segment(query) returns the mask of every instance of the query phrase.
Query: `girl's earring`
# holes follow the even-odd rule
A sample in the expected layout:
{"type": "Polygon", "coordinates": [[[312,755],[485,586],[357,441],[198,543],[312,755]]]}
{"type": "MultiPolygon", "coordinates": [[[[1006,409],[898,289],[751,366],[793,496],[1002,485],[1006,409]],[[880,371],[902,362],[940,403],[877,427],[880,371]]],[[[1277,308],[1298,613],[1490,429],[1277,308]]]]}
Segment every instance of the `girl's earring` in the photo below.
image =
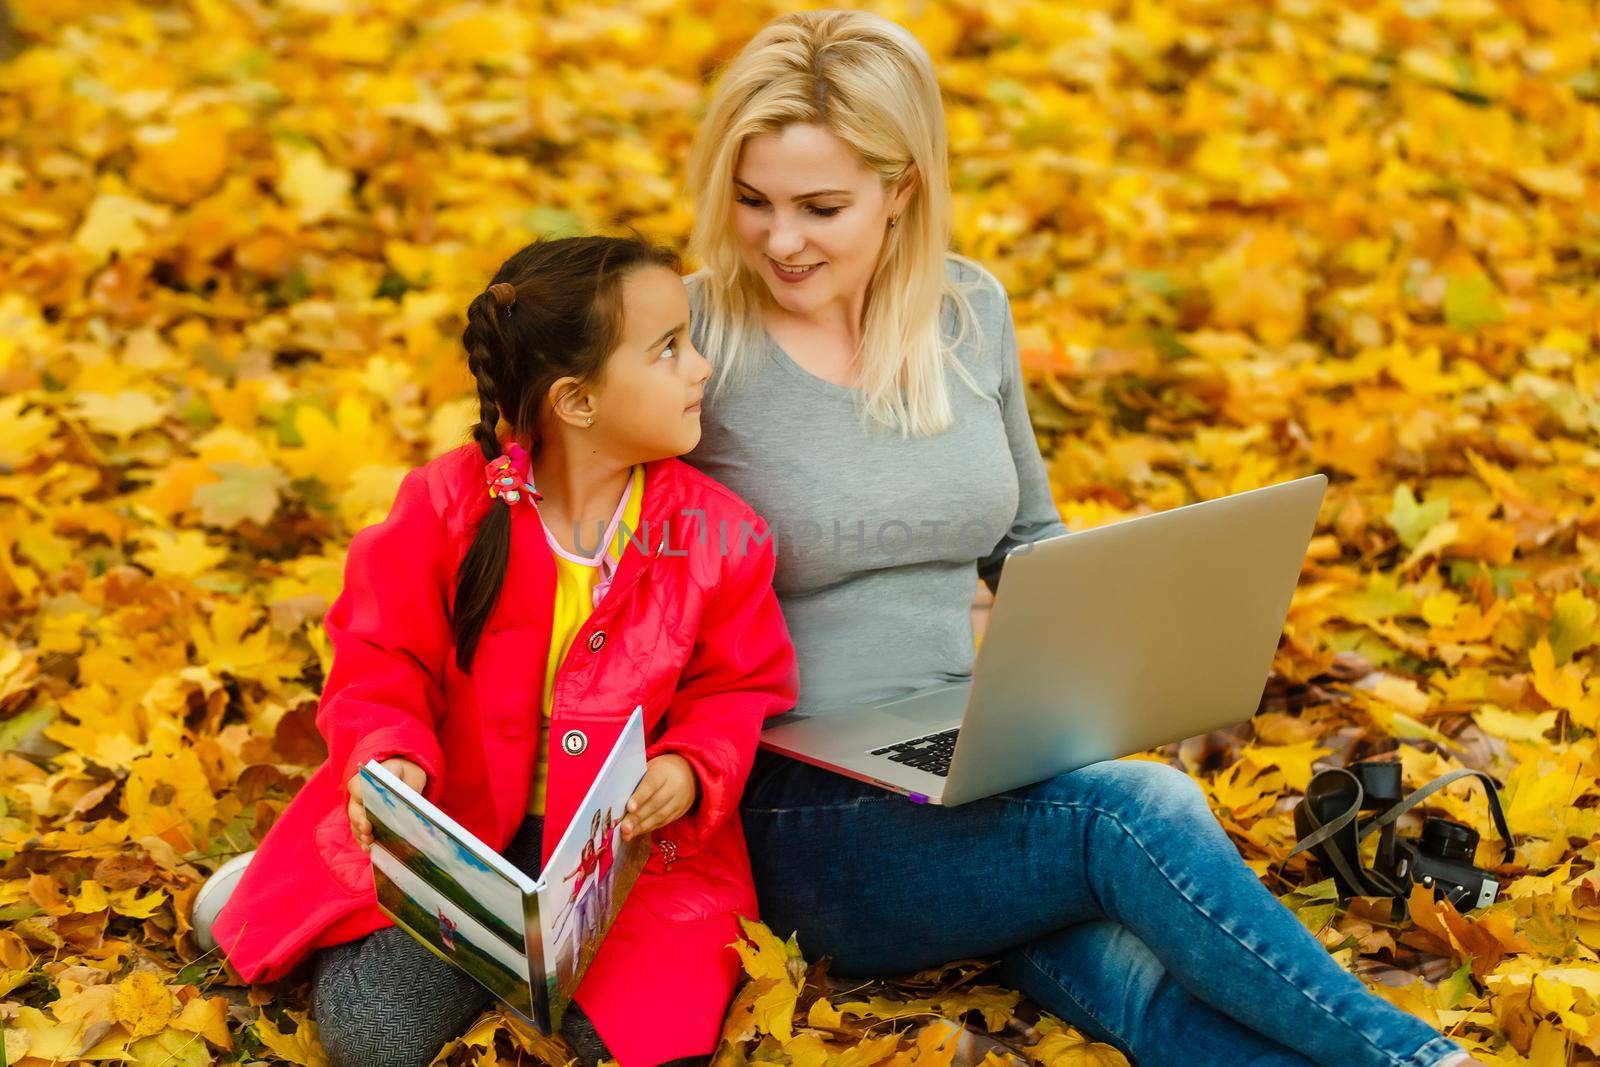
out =
{"type": "Polygon", "coordinates": [[[586,418],[585,426],[591,426],[594,421],[592,415],[586,418]]]}
{"type": "Polygon", "coordinates": [[[890,229],[894,228],[897,224],[898,216],[891,216],[888,224],[890,229]]]}

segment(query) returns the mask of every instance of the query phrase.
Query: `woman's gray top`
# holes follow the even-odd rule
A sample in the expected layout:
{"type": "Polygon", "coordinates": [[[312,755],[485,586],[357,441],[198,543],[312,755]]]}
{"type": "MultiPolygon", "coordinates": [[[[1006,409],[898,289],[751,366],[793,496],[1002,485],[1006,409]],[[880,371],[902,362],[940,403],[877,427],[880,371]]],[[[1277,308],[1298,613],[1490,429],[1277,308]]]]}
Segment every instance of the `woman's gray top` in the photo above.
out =
{"type": "MultiPolygon", "coordinates": [[[[965,287],[977,321],[957,353],[982,388],[981,397],[947,371],[954,423],[940,435],[908,438],[858,419],[855,390],[826,381],[801,368],[765,333],[760,360],[740,386],[708,394],[702,407],[702,441],[682,458],[738,493],[770,525],[776,548],[775,589],[797,650],[800,675],[799,711],[824,711],[970,677],[975,654],[970,608],[979,574],[993,589],[1007,550],[1066,532],[1053,501],[1026,406],[1008,297],[991,273],[948,259],[950,275],[965,287]]],[[[703,338],[698,299],[703,272],[687,278],[695,342],[703,338]]],[[[956,334],[954,309],[947,300],[941,319],[947,338],[956,334]]]]}

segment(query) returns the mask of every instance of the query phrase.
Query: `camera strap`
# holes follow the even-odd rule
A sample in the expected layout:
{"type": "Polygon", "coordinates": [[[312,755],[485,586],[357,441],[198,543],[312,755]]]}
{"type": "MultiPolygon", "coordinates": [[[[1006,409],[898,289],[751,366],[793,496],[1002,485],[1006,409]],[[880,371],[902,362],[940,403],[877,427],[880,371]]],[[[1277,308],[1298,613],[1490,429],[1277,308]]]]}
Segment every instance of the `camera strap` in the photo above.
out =
{"type": "Polygon", "coordinates": [[[1375,829],[1388,828],[1403,814],[1446,785],[1465,777],[1477,777],[1483,783],[1493,821],[1502,844],[1501,863],[1511,859],[1513,848],[1512,836],[1505,818],[1497,788],[1492,778],[1483,772],[1472,769],[1460,769],[1441,776],[1407,795],[1398,803],[1373,819],[1357,835],[1363,837],[1375,829]]]}
{"type": "Polygon", "coordinates": [[[1513,843],[1495,783],[1485,772],[1463,768],[1443,775],[1408,794],[1376,816],[1364,821],[1358,817],[1362,808],[1370,805],[1359,776],[1344,768],[1328,768],[1314,775],[1293,814],[1299,840],[1283,861],[1311,848],[1328,868],[1345,895],[1395,896],[1398,911],[1409,893],[1410,878],[1399,879],[1388,872],[1393,870],[1395,823],[1404,814],[1450,783],[1471,775],[1482,780],[1494,823],[1502,843],[1502,862],[1511,856],[1513,843]],[[1374,832],[1380,832],[1379,859],[1382,870],[1363,866],[1360,856],[1360,841],[1374,832]]]}
{"type": "Polygon", "coordinates": [[[1361,865],[1358,842],[1372,826],[1362,827],[1358,817],[1365,800],[1363,788],[1356,775],[1343,768],[1330,768],[1319,772],[1309,782],[1302,800],[1294,812],[1295,827],[1300,839],[1284,860],[1310,848],[1325,863],[1346,895],[1383,896],[1403,896],[1406,890],[1385,873],[1361,865]]]}

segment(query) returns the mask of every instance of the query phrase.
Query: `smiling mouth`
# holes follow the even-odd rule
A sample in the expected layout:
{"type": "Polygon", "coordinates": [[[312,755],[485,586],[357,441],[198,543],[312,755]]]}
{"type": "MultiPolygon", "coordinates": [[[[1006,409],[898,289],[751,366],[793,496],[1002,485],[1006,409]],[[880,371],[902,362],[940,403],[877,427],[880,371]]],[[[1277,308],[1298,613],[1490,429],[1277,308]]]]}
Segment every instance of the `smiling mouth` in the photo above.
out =
{"type": "Polygon", "coordinates": [[[799,277],[807,275],[822,265],[821,263],[812,264],[801,267],[790,267],[773,260],[769,257],[769,261],[778,272],[788,277],[799,277]]]}

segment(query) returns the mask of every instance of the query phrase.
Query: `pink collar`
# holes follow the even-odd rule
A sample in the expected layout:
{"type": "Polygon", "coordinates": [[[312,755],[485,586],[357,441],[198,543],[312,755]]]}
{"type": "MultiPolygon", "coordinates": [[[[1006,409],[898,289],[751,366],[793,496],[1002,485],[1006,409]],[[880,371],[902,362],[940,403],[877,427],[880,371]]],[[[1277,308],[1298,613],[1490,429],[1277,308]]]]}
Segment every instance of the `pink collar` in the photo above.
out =
{"type": "Polygon", "coordinates": [[[617,567],[617,562],[609,552],[630,500],[635,476],[634,471],[630,469],[629,479],[605,531],[596,556],[586,558],[568,551],[560,544],[543,520],[542,510],[540,514],[541,525],[552,551],[565,560],[584,566],[600,568],[600,578],[593,591],[593,604],[597,607],[609,588],[617,567]]]}

